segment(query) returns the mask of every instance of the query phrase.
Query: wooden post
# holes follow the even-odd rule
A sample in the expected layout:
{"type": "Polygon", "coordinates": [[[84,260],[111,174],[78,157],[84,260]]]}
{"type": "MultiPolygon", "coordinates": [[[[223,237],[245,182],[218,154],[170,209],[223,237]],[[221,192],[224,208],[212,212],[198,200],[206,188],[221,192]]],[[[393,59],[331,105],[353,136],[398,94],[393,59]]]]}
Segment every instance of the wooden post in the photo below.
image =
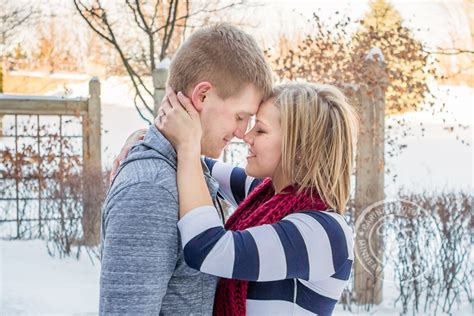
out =
{"type": "Polygon", "coordinates": [[[93,77],[89,83],[89,92],[90,96],[88,102],[89,124],[89,149],[91,166],[98,172],[102,172],[101,165],[101,112],[100,87],[100,83],[97,77],[93,77]]]}
{"type": "MultiPolygon", "coordinates": [[[[5,56],[2,56],[2,65],[0,65],[0,93],[3,93],[4,91],[3,87],[4,75],[6,73],[5,68],[6,70],[5,63],[5,56]]],[[[3,115],[0,114],[0,137],[3,137],[3,115]]]]}
{"type": "MultiPolygon", "coordinates": [[[[363,211],[373,204],[384,200],[384,130],[385,108],[385,96],[386,76],[384,63],[368,58],[365,62],[365,68],[368,75],[368,80],[360,85],[357,92],[357,96],[360,107],[360,128],[357,148],[356,171],[355,204],[355,216],[356,222],[363,211]]],[[[383,297],[382,288],[383,282],[383,240],[381,234],[370,234],[370,240],[365,240],[366,243],[370,243],[370,255],[376,256],[376,260],[372,260],[369,264],[361,260],[367,260],[363,252],[367,252],[367,248],[363,249],[360,241],[366,236],[363,228],[359,224],[356,228],[356,259],[354,265],[354,281],[355,299],[360,304],[380,304],[383,297]]],[[[383,216],[379,219],[383,221],[383,216]]]]}
{"type": "Polygon", "coordinates": [[[159,68],[155,69],[152,74],[153,79],[154,91],[154,110],[153,112],[155,118],[157,114],[162,100],[165,95],[167,79],[168,75],[168,69],[169,61],[164,59],[164,63],[160,63],[159,68]]]}
{"type": "Polygon", "coordinates": [[[83,116],[83,147],[84,169],[83,189],[84,195],[84,205],[82,222],[85,245],[98,245],[100,241],[99,233],[100,229],[100,199],[97,195],[97,187],[93,184],[100,183],[96,181],[103,181],[102,177],[101,158],[101,113],[100,90],[100,83],[97,77],[93,77],[89,83],[89,90],[88,109],[87,114],[83,116]]]}
{"type": "Polygon", "coordinates": [[[5,55],[3,55],[2,58],[0,68],[0,93],[4,93],[4,80],[7,70],[6,60],[7,60],[5,55]]]}

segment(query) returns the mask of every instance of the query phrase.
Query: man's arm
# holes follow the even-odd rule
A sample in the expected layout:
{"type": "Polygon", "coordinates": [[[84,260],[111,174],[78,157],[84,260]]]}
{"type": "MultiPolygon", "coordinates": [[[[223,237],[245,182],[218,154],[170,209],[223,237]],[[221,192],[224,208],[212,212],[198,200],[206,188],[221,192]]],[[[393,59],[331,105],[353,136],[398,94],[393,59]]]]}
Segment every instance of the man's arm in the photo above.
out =
{"type": "Polygon", "coordinates": [[[120,313],[133,314],[156,314],[160,312],[162,300],[166,292],[168,283],[176,264],[178,253],[178,233],[177,229],[178,211],[178,205],[176,200],[170,192],[165,188],[149,182],[140,182],[131,184],[117,192],[109,192],[114,195],[108,199],[102,220],[103,242],[100,283],[100,314],[120,313]]]}

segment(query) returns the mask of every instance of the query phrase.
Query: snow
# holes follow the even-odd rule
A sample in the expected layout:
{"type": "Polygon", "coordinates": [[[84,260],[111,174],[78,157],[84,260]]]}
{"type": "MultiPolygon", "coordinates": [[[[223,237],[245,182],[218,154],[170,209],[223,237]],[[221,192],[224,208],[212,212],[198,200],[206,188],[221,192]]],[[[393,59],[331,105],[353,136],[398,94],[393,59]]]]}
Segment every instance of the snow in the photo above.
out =
{"type": "MultiPolygon", "coordinates": [[[[88,256],[83,254],[79,260],[71,258],[60,259],[50,257],[47,253],[44,242],[39,240],[29,241],[0,241],[0,315],[96,315],[98,308],[100,263],[96,260],[92,261],[88,256]]],[[[366,316],[377,315],[396,316],[400,315],[400,306],[394,307],[394,302],[397,296],[397,290],[394,282],[384,282],[384,300],[381,305],[373,307],[370,312],[357,311],[357,306],[355,312],[344,311],[342,305],[337,305],[334,315],[339,316],[362,315],[366,316]]],[[[453,315],[464,316],[471,315],[470,306],[466,298],[462,304],[461,308],[453,310],[453,315]]]]}
{"type": "MultiPolygon", "coordinates": [[[[425,190],[462,190],[470,193],[474,189],[473,160],[473,129],[474,119],[473,114],[474,88],[458,86],[440,86],[437,92],[437,107],[440,107],[442,102],[446,102],[446,111],[442,113],[437,112],[434,116],[431,111],[415,112],[392,116],[386,120],[386,126],[402,118],[413,131],[400,140],[408,146],[395,157],[386,156],[386,167],[397,173],[397,180],[393,183],[390,176],[386,177],[386,195],[392,196],[401,188],[406,188],[413,192],[421,192],[425,190]],[[447,127],[454,127],[452,133],[447,127]],[[425,130],[424,134],[421,130],[422,126],[425,130]],[[466,126],[459,128],[458,124],[466,126]]],[[[398,128],[399,133],[403,128],[398,128]]]]}
{"type": "Polygon", "coordinates": [[[169,69],[171,62],[170,58],[167,57],[160,61],[160,62],[157,67],[157,69],[169,69]]]}
{"type": "Polygon", "coordinates": [[[381,49],[377,47],[374,47],[370,49],[368,54],[367,55],[365,59],[368,60],[375,61],[376,59],[375,55],[376,57],[377,55],[379,59],[382,63],[383,62],[385,61],[384,56],[381,49]]]}
{"type": "Polygon", "coordinates": [[[25,315],[54,314],[73,315],[96,314],[98,309],[99,285],[99,278],[100,264],[96,259],[93,263],[87,255],[82,255],[79,260],[72,258],[59,259],[50,257],[47,252],[44,241],[38,240],[31,241],[0,241],[0,285],[0,315],[25,315]]]}

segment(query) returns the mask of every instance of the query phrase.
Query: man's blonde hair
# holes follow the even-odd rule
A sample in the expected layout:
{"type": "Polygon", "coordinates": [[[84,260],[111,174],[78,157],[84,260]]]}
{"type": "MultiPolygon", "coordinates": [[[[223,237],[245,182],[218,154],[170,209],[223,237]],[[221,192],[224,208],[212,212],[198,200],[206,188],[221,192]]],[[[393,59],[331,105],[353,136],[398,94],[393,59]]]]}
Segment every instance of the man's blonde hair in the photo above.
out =
{"type": "Polygon", "coordinates": [[[272,84],[272,76],[271,69],[265,59],[262,51],[252,37],[235,27],[224,23],[204,27],[194,32],[177,51],[170,65],[168,83],[173,90],[186,92],[198,83],[204,81],[209,81],[216,89],[217,94],[224,99],[236,95],[248,84],[252,84],[261,91],[265,100],[271,94],[272,84]]]}
{"type": "Polygon", "coordinates": [[[334,86],[299,82],[298,83],[284,84],[275,87],[272,95],[275,99],[275,104],[280,110],[283,136],[282,147],[282,164],[283,174],[293,183],[298,185],[300,191],[306,188],[315,189],[326,204],[340,213],[344,212],[350,193],[350,181],[353,165],[353,160],[356,150],[358,123],[354,109],[348,104],[342,92],[334,86]]]}

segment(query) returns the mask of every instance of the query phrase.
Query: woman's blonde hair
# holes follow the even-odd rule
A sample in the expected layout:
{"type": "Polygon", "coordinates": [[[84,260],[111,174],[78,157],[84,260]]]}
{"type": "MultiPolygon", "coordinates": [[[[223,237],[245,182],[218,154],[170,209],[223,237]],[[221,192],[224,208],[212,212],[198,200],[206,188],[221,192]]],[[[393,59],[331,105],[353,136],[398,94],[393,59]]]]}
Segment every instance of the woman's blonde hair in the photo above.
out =
{"type": "Polygon", "coordinates": [[[282,84],[275,87],[272,95],[275,100],[275,104],[280,110],[283,136],[282,147],[282,165],[283,175],[293,183],[298,185],[300,191],[307,188],[315,189],[326,204],[341,214],[345,209],[350,193],[350,183],[357,140],[358,122],[356,114],[352,106],[348,104],[346,98],[341,91],[334,86],[301,82],[282,84]]]}

